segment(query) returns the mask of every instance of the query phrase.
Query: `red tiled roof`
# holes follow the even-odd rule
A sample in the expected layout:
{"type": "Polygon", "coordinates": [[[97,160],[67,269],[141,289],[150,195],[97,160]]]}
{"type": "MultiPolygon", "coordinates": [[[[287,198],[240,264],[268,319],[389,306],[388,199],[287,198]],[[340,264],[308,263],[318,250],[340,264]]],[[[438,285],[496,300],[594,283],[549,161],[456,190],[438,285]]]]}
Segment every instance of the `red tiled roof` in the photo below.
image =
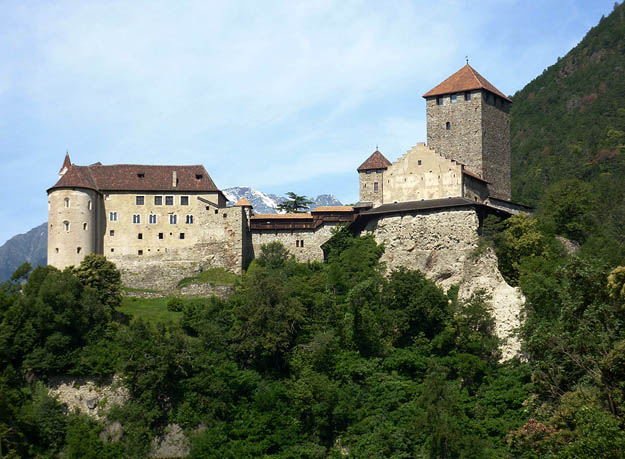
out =
{"type": "Polygon", "coordinates": [[[243,197],[241,197],[235,205],[235,206],[244,207],[253,207],[249,201],[244,195],[243,197]]]}
{"type": "Polygon", "coordinates": [[[475,173],[474,173],[467,169],[463,168],[462,173],[466,175],[470,176],[478,180],[487,183],[491,183],[481,177],[475,173]]]}
{"type": "Polygon", "coordinates": [[[275,220],[274,219],[284,220],[293,219],[291,220],[306,219],[313,219],[312,215],[309,213],[289,213],[285,214],[257,214],[252,216],[251,218],[254,219],[275,220]]]}
{"type": "Polygon", "coordinates": [[[63,163],[59,171],[60,174],[64,169],[69,169],[69,168],[71,165],[70,157],[67,151],[63,163]]]}
{"type": "Polygon", "coordinates": [[[424,98],[435,96],[460,92],[478,89],[485,89],[497,95],[510,102],[513,102],[502,93],[475,70],[470,65],[466,65],[435,87],[423,95],[424,98]]]}
{"type": "Polygon", "coordinates": [[[220,191],[216,186],[202,165],[184,166],[177,165],[173,166],[135,165],[123,164],[105,166],[97,163],[89,166],[79,166],[71,164],[67,171],[49,191],[56,188],[88,188],[103,192],[108,191],[190,191],[211,192],[220,191]],[[176,186],[173,186],[173,177],[176,172],[176,186]]]}
{"type": "Polygon", "coordinates": [[[354,210],[355,209],[351,206],[321,206],[317,207],[311,211],[312,213],[321,212],[353,212],[354,210]]]}
{"type": "Polygon", "coordinates": [[[386,169],[392,164],[389,160],[382,155],[377,149],[369,158],[358,167],[357,171],[360,172],[377,169],[386,169]]]}

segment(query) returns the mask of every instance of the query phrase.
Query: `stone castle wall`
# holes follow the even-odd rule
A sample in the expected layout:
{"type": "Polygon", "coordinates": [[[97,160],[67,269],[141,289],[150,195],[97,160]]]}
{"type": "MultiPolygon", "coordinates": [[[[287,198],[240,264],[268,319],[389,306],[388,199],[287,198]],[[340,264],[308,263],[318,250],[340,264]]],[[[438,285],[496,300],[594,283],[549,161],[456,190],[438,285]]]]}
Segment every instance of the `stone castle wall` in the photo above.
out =
{"type": "Polygon", "coordinates": [[[51,192],[48,197],[49,208],[48,217],[48,264],[63,269],[68,266],[80,264],[84,256],[93,253],[101,253],[102,247],[101,239],[98,237],[103,218],[103,212],[101,199],[98,193],[92,190],[84,189],[59,189],[51,192]]]}
{"type": "Polygon", "coordinates": [[[481,174],[483,169],[482,147],[483,137],[482,112],[483,92],[479,90],[470,91],[471,100],[466,101],[463,93],[458,93],[456,102],[452,104],[450,95],[442,95],[443,105],[437,105],[437,97],[426,98],[427,140],[427,145],[445,158],[452,159],[463,164],[474,173],[481,174]],[[451,123],[447,130],[447,122],[451,123]]]}
{"type": "Polygon", "coordinates": [[[383,202],[384,183],[385,173],[383,169],[375,170],[359,172],[360,200],[362,202],[372,202],[374,207],[380,206],[383,202]],[[375,183],[379,184],[378,185],[377,191],[375,187],[375,183]]]}
{"type": "Polygon", "coordinates": [[[384,174],[384,203],[402,202],[420,200],[462,196],[462,169],[458,163],[441,156],[423,144],[418,144],[391,165],[384,174]]]}
{"type": "Polygon", "coordinates": [[[321,245],[327,241],[332,237],[332,231],[339,223],[325,223],[316,229],[272,230],[253,230],[252,234],[253,252],[256,257],[260,254],[262,245],[277,241],[283,244],[290,253],[294,255],[296,260],[300,262],[315,261],[324,261],[324,255],[321,245]]]}
{"type": "Polygon", "coordinates": [[[482,105],[483,143],[484,178],[490,182],[489,187],[490,195],[503,200],[511,200],[511,191],[510,172],[511,168],[509,103],[491,95],[487,102],[482,105]]]}

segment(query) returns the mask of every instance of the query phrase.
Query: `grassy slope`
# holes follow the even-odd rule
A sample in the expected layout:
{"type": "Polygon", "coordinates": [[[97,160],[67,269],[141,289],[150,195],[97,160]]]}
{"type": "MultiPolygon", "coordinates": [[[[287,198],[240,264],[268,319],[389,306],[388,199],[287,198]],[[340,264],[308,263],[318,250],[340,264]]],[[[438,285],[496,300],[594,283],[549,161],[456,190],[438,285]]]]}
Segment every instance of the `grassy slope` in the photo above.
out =
{"type": "Polygon", "coordinates": [[[169,297],[155,298],[145,298],[123,297],[122,304],[117,310],[134,318],[142,318],[147,321],[154,323],[163,322],[178,322],[182,316],[182,312],[172,312],[167,310],[167,302],[170,298],[169,297]]]}

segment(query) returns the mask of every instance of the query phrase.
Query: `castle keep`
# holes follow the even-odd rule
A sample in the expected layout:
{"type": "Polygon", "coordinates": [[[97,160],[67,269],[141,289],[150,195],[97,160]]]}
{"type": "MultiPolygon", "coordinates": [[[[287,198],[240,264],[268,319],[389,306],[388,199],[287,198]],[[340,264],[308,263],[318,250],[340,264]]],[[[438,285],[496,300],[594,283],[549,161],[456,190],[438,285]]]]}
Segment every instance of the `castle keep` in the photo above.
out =
{"type": "Polygon", "coordinates": [[[323,260],[323,246],[337,225],[349,225],[354,233],[369,232],[386,245],[385,260],[390,267],[405,266],[431,270],[444,265],[450,269],[474,246],[483,217],[490,213],[509,215],[525,208],[510,202],[509,100],[468,64],[425,94],[427,118],[427,143],[418,143],[393,163],[377,150],[358,167],[360,202],[354,206],[319,207],[308,213],[256,215],[245,197],[231,207],[203,166],[101,165],[77,166],[66,155],[57,183],[48,190],[49,210],[48,263],[60,268],[77,264],[89,253],[102,253],[120,268],[126,285],[147,288],[159,286],[167,279],[178,279],[204,267],[217,266],[239,273],[259,251],[262,244],[280,240],[299,261],[323,260]]]}

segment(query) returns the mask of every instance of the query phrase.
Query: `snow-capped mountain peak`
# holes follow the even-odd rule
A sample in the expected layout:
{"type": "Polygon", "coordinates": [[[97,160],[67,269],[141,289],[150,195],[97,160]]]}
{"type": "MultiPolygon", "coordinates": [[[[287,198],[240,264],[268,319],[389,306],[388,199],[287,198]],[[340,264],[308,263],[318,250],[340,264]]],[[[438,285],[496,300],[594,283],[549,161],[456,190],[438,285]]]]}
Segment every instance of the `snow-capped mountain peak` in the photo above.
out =
{"type": "MultiPolygon", "coordinates": [[[[278,213],[277,206],[288,199],[285,197],[264,193],[251,187],[243,186],[229,188],[222,190],[224,194],[229,201],[229,205],[234,205],[240,198],[244,196],[249,200],[253,207],[255,213],[262,214],[269,214],[278,213]]],[[[342,205],[340,201],[330,194],[323,194],[318,196],[314,199],[310,198],[313,202],[310,208],[311,210],[320,206],[325,206],[342,205]]]]}

